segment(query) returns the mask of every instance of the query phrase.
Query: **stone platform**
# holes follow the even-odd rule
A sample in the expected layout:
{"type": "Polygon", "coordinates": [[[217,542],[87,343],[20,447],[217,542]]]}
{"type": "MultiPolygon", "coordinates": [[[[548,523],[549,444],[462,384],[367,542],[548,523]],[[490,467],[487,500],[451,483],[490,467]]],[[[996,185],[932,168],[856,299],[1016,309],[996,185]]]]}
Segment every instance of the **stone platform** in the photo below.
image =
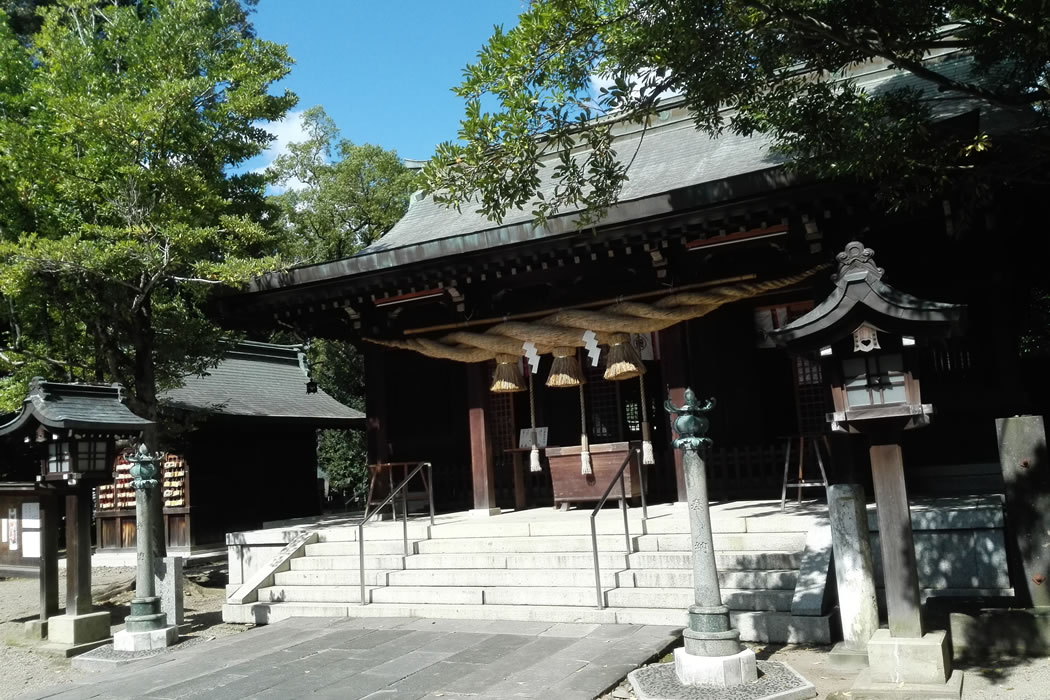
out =
{"type": "Polygon", "coordinates": [[[651,626],[564,624],[467,620],[347,619],[293,619],[222,639],[162,653],[152,658],[124,665],[117,672],[86,675],[76,682],[23,696],[23,700],[99,698],[110,700],[154,700],[183,697],[250,698],[311,698],[315,700],[355,700],[385,697],[409,700],[470,697],[476,700],[503,700],[514,697],[538,697],[562,700],[591,700],[615,686],[631,669],[663,654],[677,639],[677,629],[651,626]]]}
{"type": "Polygon", "coordinates": [[[814,686],[786,664],[769,661],[757,661],[759,676],[754,682],[724,688],[706,685],[684,686],[678,681],[673,664],[659,664],[631,672],[628,677],[639,700],[804,700],[817,696],[814,686]]]}

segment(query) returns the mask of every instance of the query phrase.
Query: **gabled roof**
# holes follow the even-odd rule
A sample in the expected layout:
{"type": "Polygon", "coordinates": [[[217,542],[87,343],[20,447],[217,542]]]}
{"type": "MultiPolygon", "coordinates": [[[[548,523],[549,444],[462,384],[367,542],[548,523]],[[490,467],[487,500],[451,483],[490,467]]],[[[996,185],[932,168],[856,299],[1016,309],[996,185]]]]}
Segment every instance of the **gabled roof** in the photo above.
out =
{"type": "Polygon", "coordinates": [[[896,289],[882,281],[884,270],[875,264],[873,250],[856,241],[848,244],[843,252],[838,254],[839,268],[832,293],[809,312],[782,328],[768,333],[778,345],[814,348],[829,345],[850,334],[864,322],[872,324],[881,330],[902,335],[946,336],[955,332],[962,323],[965,306],[924,300],[896,289]]]}
{"type": "Polygon", "coordinates": [[[223,416],[251,417],[262,419],[277,419],[311,425],[315,427],[363,428],[364,414],[341,403],[319,388],[313,393],[308,393],[309,376],[306,369],[302,346],[241,342],[231,348],[217,366],[202,376],[185,377],[183,386],[163,392],[160,397],[163,404],[175,408],[223,416]]]}
{"type": "MultiPolygon", "coordinates": [[[[772,141],[764,135],[744,136],[728,133],[716,138],[697,130],[680,97],[664,101],[664,110],[645,131],[635,126],[624,127],[614,141],[618,155],[632,164],[617,204],[611,207],[600,225],[605,226],[650,218],[751,196],[792,185],[797,179],[781,167],[786,159],[771,151],[772,141]]],[[[568,209],[548,220],[544,228],[535,227],[530,207],[510,212],[500,224],[491,221],[467,203],[458,212],[417,193],[404,217],[383,237],[353,257],[265,275],[251,283],[253,292],[379,272],[413,263],[523,243],[577,232],[574,220],[580,209],[568,209]]],[[[934,118],[944,119],[965,114],[986,105],[978,99],[940,90],[933,83],[885,64],[872,63],[842,77],[873,93],[896,89],[914,89],[930,99],[934,118]]],[[[938,71],[965,80],[973,61],[958,52],[927,58],[939,62],[938,71]]],[[[546,160],[550,166],[541,170],[542,190],[549,195],[556,183],[550,178],[558,156],[552,153],[546,160]]]]}
{"type": "Polygon", "coordinates": [[[70,384],[45,381],[37,377],[30,381],[29,392],[21,410],[14,419],[0,427],[0,436],[15,434],[37,424],[58,430],[65,429],[123,434],[137,433],[154,423],[132,413],[123,402],[122,389],[119,385],[70,384]]]}

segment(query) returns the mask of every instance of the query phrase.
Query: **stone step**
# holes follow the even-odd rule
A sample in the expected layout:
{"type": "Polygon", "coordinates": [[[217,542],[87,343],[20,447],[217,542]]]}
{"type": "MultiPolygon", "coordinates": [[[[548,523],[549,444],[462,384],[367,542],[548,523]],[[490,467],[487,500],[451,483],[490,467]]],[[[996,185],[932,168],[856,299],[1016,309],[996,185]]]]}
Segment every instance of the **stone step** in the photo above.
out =
{"type": "MultiPolygon", "coordinates": [[[[749,589],[794,590],[799,572],[791,570],[727,570],[719,572],[719,582],[721,587],[731,589],[749,589]]],[[[619,587],[653,588],[682,588],[693,589],[693,570],[669,569],[632,570],[621,571],[617,573],[617,583],[619,587]]]]}
{"type": "Polygon", "coordinates": [[[591,587],[528,588],[524,587],[459,587],[394,586],[385,588],[379,588],[371,592],[371,601],[377,603],[411,603],[481,605],[564,606],[597,606],[595,589],[591,587]]]}
{"type": "MultiPolygon", "coordinates": [[[[359,567],[357,554],[353,555],[317,555],[300,557],[289,560],[291,571],[340,570],[356,571],[359,567]]],[[[406,559],[403,555],[398,554],[378,555],[365,555],[365,570],[384,570],[403,569],[406,559]]]]}
{"type": "MultiPolygon", "coordinates": [[[[423,554],[452,553],[547,553],[570,552],[592,552],[591,536],[538,536],[536,537],[499,537],[438,539],[419,542],[417,546],[418,553],[423,554]]],[[[615,535],[598,535],[598,552],[625,552],[624,537],[615,535]]]]}
{"type": "MultiPolygon", "coordinates": [[[[355,569],[337,570],[294,570],[274,574],[274,586],[357,586],[359,582],[359,571],[355,569]]],[[[367,586],[379,586],[386,585],[388,571],[380,569],[366,569],[364,579],[367,586]]]]}
{"type": "MultiPolygon", "coordinates": [[[[402,541],[404,536],[402,522],[371,522],[365,526],[364,537],[366,544],[371,541],[402,541]]],[[[357,542],[358,527],[352,527],[330,527],[317,530],[319,542],[357,542]]],[[[430,534],[429,520],[422,522],[410,522],[408,526],[408,537],[410,541],[429,538],[430,534]]]]}
{"type": "MultiPolygon", "coordinates": [[[[383,586],[368,585],[370,602],[399,603],[421,603],[475,605],[539,605],[584,606],[597,605],[593,585],[512,586],[499,585],[450,586],[414,584],[383,586]]],[[[359,590],[356,580],[338,579],[335,572],[288,572],[292,575],[279,575],[274,586],[259,589],[260,602],[358,602],[359,590]],[[303,580],[302,573],[320,573],[329,575],[327,580],[303,580]]],[[[694,601],[692,588],[629,588],[611,589],[604,586],[606,604],[611,607],[686,609],[694,601]]],[[[726,589],[721,590],[723,602],[732,610],[790,611],[792,591],[726,589]]]]}
{"type": "MultiPolygon", "coordinates": [[[[359,603],[360,590],[358,585],[276,585],[259,589],[258,594],[259,602],[342,603],[359,603]]],[[[366,585],[366,596],[370,590],[379,590],[366,585]]]]}
{"type": "MultiPolygon", "coordinates": [[[[716,551],[732,550],[737,551],[800,551],[804,549],[807,534],[803,532],[773,532],[769,533],[714,533],[713,542],[716,551]]],[[[687,534],[664,534],[660,535],[643,535],[637,539],[637,551],[666,551],[687,552],[691,551],[691,537],[687,534]]]]}
{"type": "MultiPolygon", "coordinates": [[[[498,569],[502,568],[515,569],[581,569],[593,566],[593,555],[589,553],[544,553],[522,554],[484,553],[448,553],[444,554],[416,554],[405,559],[405,569],[498,569]]],[[[599,560],[601,568],[623,569],[627,567],[627,553],[616,554],[599,552],[599,560]]]]}
{"type": "MultiPolygon", "coordinates": [[[[716,563],[719,571],[738,570],[762,570],[791,569],[798,570],[801,558],[798,552],[770,551],[724,551],[716,551],[716,563]]],[[[639,552],[629,555],[631,569],[645,570],[650,569],[692,569],[691,553],[686,552],[639,552]]]]}
{"type": "MultiPolygon", "coordinates": [[[[306,556],[356,556],[359,551],[359,543],[350,541],[329,541],[306,545],[306,556]]],[[[402,540],[365,540],[365,556],[372,554],[391,554],[404,555],[404,548],[402,540]]],[[[409,540],[409,554],[414,553],[418,541],[409,540]]]]}
{"type": "MultiPolygon", "coordinates": [[[[507,522],[491,521],[461,522],[438,525],[431,532],[431,539],[495,538],[506,537],[543,537],[590,536],[590,517],[583,517],[534,522],[507,522]]],[[[618,534],[622,536],[624,529],[622,516],[617,512],[608,512],[599,515],[595,522],[597,534],[618,534]]],[[[628,532],[632,535],[644,534],[645,526],[639,512],[633,510],[628,519],[628,532]]]]}
{"type": "MultiPolygon", "coordinates": [[[[496,586],[553,587],[594,586],[594,573],[592,569],[535,570],[481,569],[415,569],[391,572],[387,577],[388,584],[392,586],[496,586]]],[[[606,587],[614,587],[616,579],[616,570],[608,569],[601,572],[602,585],[606,587]]]]}
{"type": "MultiPolygon", "coordinates": [[[[513,620],[560,623],[659,625],[683,627],[688,623],[686,610],[643,608],[607,608],[600,610],[594,607],[558,606],[398,604],[378,603],[363,605],[352,602],[333,603],[277,602],[261,602],[242,605],[223,605],[223,620],[230,623],[267,624],[294,617],[411,617],[441,619],[513,620]]],[[[785,612],[738,612],[730,612],[731,623],[741,632],[741,640],[752,642],[830,644],[833,616],[806,617],[793,616],[785,612]]]]}
{"type": "MultiPolygon", "coordinates": [[[[619,588],[608,591],[606,598],[609,607],[649,608],[672,608],[685,611],[694,601],[694,593],[692,588],[619,588]]],[[[751,611],[790,611],[794,591],[780,590],[747,590],[723,588],[721,594],[723,603],[732,610],[751,611]]]]}

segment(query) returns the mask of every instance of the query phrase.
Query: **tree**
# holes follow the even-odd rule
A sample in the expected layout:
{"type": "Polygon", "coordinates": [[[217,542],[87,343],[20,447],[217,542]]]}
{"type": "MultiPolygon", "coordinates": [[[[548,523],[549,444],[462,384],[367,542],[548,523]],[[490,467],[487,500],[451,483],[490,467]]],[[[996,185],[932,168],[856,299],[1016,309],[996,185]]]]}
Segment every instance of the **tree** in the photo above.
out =
{"type": "MultiPolygon", "coordinates": [[[[416,173],[406,168],[396,153],[371,144],[357,145],[341,137],[335,124],[320,106],[306,110],[301,117],[307,141],[289,144],[287,152],[277,158],[267,174],[271,182],[288,188],[270,199],[280,211],[280,226],[291,235],[290,256],[303,263],[317,263],[348,257],[381,238],[404,214],[417,183],[416,173]]],[[[362,357],[354,346],[344,341],[319,339],[312,341],[310,356],[315,377],[336,399],[358,410],[364,410],[362,357]]],[[[360,498],[367,482],[366,453],[363,434],[359,431],[324,430],[319,433],[318,460],[334,488],[348,488],[360,498]]]]}
{"type": "Polygon", "coordinates": [[[629,154],[616,154],[609,120],[593,122],[598,116],[645,121],[668,93],[680,94],[693,112],[697,128],[710,133],[768,134],[793,160],[793,166],[819,174],[851,177],[890,186],[897,197],[930,195],[957,175],[1046,182],[1045,107],[1050,96],[1050,25],[1041,1],[954,0],[932,3],[899,0],[859,3],[848,0],[535,0],[510,32],[497,29],[455,91],[467,101],[458,143],[442,143],[424,172],[427,187],[440,200],[457,206],[476,197],[481,212],[496,220],[530,203],[540,221],[568,206],[586,206],[583,222],[594,222],[615,199],[628,174],[629,154]],[[934,128],[930,103],[916,90],[898,89],[871,95],[841,75],[852,67],[874,59],[889,61],[900,73],[918,76],[957,97],[978,99],[998,110],[1024,115],[1029,126],[1010,137],[934,128]],[[930,52],[963,50],[973,62],[961,73],[955,64],[923,61],[930,52]],[[550,171],[557,187],[545,196],[539,192],[543,159],[554,154],[550,171]],[[481,107],[497,103],[492,113],[481,107]]]}
{"type": "Polygon", "coordinates": [[[281,210],[283,224],[299,243],[298,256],[307,262],[321,262],[347,257],[375,241],[393,227],[407,209],[409,197],[416,185],[415,173],[404,166],[396,153],[371,144],[358,145],[341,138],[336,125],[320,106],[303,112],[302,121],[308,140],[288,145],[288,151],[276,158],[268,173],[271,181],[288,189],[272,198],[281,210]]]}
{"type": "Polygon", "coordinates": [[[260,152],[271,137],[257,122],[278,119],[296,102],[293,94],[269,95],[268,88],[288,71],[290,61],[283,47],[253,38],[243,5],[231,0],[147,0],[115,3],[87,0],[56,0],[39,9],[39,26],[19,37],[0,16],[0,268],[0,286],[6,326],[0,336],[0,359],[8,375],[1,381],[3,402],[10,408],[24,396],[26,379],[35,374],[67,380],[119,381],[127,388],[129,406],[142,416],[157,418],[158,391],[218,361],[223,333],[204,314],[203,303],[214,284],[235,282],[274,266],[281,236],[258,222],[264,206],[262,176],[230,176],[229,168],[260,152]]]}

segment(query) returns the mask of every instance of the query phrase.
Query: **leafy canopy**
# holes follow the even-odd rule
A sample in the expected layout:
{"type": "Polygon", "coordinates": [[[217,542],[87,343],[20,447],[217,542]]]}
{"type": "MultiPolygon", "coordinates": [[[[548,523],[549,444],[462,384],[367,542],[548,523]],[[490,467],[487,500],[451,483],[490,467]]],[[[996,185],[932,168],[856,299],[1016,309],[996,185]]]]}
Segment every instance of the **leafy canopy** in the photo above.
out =
{"type": "Polygon", "coordinates": [[[259,153],[272,138],[258,122],[281,118],[297,99],[290,93],[271,95],[268,88],[288,72],[291,61],[283,47],[254,37],[243,6],[232,0],[143,0],[136,2],[57,0],[39,8],[39,29],[19,37],[0,12],[0,291],[6,323],[0,335],[0,361],[7,372],[2,397],[8,406],[23,395],[25,379],[34,374],[70,379],[121,381],[130,390],[133,409],[155,416],[157,390],[215,362],[222,333],[202,313],[208,290],[220,282],[235,283],[277,264],[281,234],[267,227],[262,175],[230,175],[230,168],[259,153]]]}
{"type": "Polygon", "coordinates": [[[406,211],[410,195],[417,185],[414,172],[405,167],[396,153],[371,144],[358,145],[341,137],[335,124],[320,106],[305,110],[301,117],[307,141],[289,144],[286,152],[275,159],[268,173],[272,182],[285,188],[284,192],[272,198],[281,213],[283,226],[299,244],[298,257],[306,262],[323,262],[349,256],[375,241],[393,227],[406,211]]]}
{"type": "MultiPolygon", "coordinates": [[[[667,94],[680,94],[694,114],[697,128],[708,132],[765,133],[803,169],[876,181],[893,181],[901,192],[930,193],[958,172],[968,170],[993,143],[985,134],[954,134],[931,128],[931,107],[917,91],[894,90],[875,95],[862,90],[842,73],[864,62],[879,59],[963,97],[981,99],[998,108],[1023,112],[1040,123],[1050,91],[1050,17],[1039,0],[957,0],[945,2],[825,0],[534,0],[509,32],[498,27],[454,91],[467,101],[458,141],[441,144],[424,173],[427,187],[439,200],[456,206],[476,198],[481,212],[496,220],[530,203],[539,221],[570,205],[587,207],[584,223],[593,221],[613,202],[628,174],[629,154],[616,154],[609,120],[590,122],[603,116],[645,121],[667,94]],[[972,58],[971,70],[959,72],[948,64],[922,60],[933,52],[963,51],[972,58]],[[540,182],[551,175],[556,187],[541,194],[540,182]],[[558,154],[544,175],[541,165],[550,154],[558,154]]],[[[1041,148],[1022,150],[1021,157],[1041,160],[992,171],[992,177],[1030,176],[1045,167],[1045,136],[1041,148]]]]}

